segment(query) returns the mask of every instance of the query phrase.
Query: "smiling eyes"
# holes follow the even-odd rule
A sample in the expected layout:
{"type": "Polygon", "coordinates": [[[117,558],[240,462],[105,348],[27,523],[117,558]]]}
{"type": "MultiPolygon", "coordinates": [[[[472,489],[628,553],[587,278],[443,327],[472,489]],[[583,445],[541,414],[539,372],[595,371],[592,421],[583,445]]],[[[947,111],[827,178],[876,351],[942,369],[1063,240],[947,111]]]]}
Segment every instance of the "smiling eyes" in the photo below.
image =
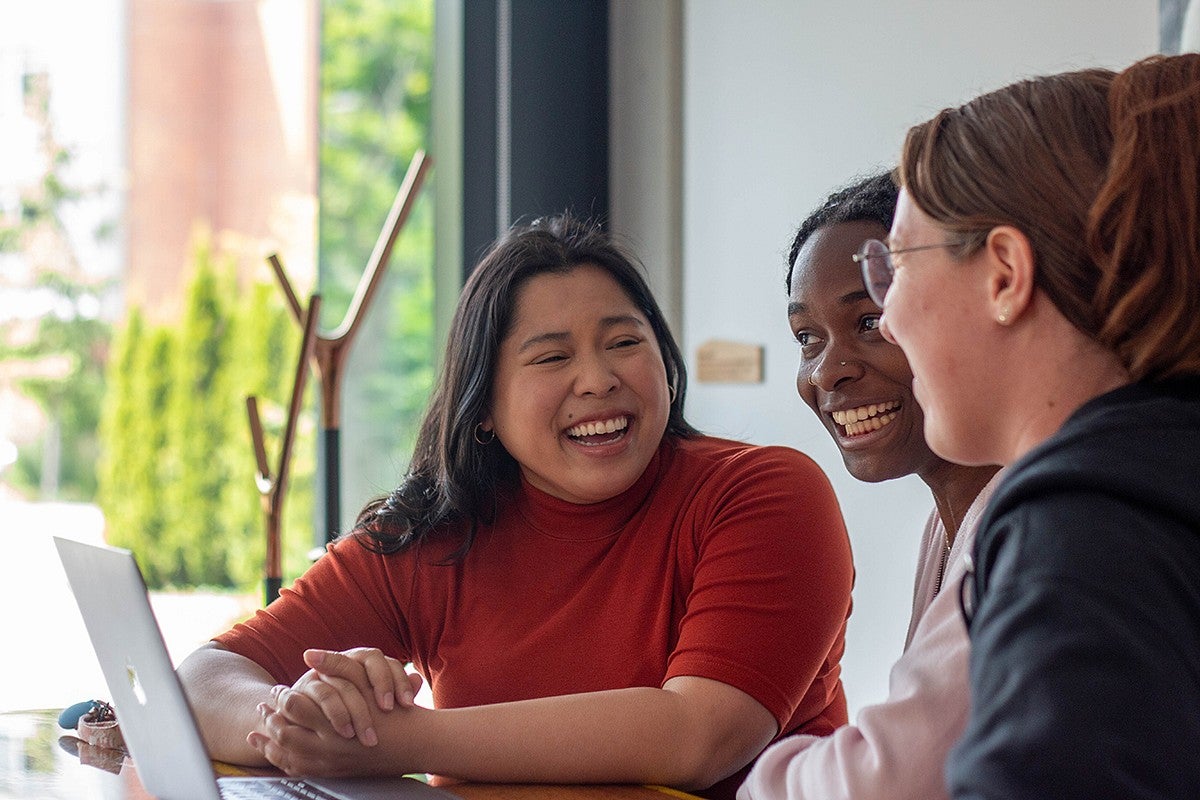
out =
{"type": "MultiPolygon", "coordinates": [[[[528,362],[532,365],[538,365],[553,364],[565,361],[570,357],[569,353],[556,351],[539,356],[528,362]]],[[[605,347],[608,350],[622,350],[640,345],[645,340],[637,337],[621,337],[605,347]]]]}
{"type": "MultiPolygon", "coordinates": [[[[811,329],[801,329],[794,332],[795,341],[800,345],[803,354],[806,358],[810,353],[815,353],[817,347],[825,341],[824,339],[811,329]]],[[[872,313],[861,316],[857,321],[856,332],[860,336],[865,335],[882,340],[879,333],[880,313],[872,313]]]]}
{"type": "Polygon", "coordinates": [[[797,342],[803,349],[822,341],[812,331],[802,330],[795,333],[795,338],[797,342]]]}

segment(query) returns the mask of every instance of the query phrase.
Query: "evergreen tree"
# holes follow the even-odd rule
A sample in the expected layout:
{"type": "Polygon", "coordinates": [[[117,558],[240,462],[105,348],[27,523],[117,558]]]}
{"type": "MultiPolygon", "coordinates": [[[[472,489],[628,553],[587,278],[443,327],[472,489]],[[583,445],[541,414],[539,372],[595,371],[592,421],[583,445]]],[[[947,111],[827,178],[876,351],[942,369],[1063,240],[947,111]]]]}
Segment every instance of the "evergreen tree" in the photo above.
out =
{"type": "MultiPolygon", "coordinates": [[[[131,310],[117,340],[110,370],[103,425],[99,500],[107,520],[109,542],[135,551],[152,589],[172,585],[223,585],[246,589],[257,586],[263,578],[265,535],[251,439],[243,399],[250,393],[260,398],[272,470],[276,469],[299,340],[274,287],[258,283],[249,292],[233,293],[231,281],[217,298],[213,293],[223,282],[203,249],[189,294],[189,312],[178,326],[149,327],[138,309],[131,310]],[[223,425],[213,424],[220,408],[226,416],[223,425]],[[215,352],[226,353],[214,365],[215,352]]],[[[315,444],[312,397],[309,391],[296,437],[283,524],[285,576],[294,576],[305,570],[312,533],[315,444]]]]}
{"type": "Polygon", "coordinates": [[[137,441],[134,437],[145,407],[144,398],[135,394],[141,350],[146,346],[146,326],[142,313],[136,307],[128,315],[123,325],[118,329],[106,375],[106,390],[101,415],[99,434],[102,445],[97,462],[97,501],[103,510],[110,537],[126,537],[135,524],[136,488],[129,478],[129,468],[136,454],[137,441]]]}
{"type": "Polygon", "coordinates": [[[115,545],[129,548],[137,553],[151,588],[162,588],[177,570],[177,554],[162,547],[169,523],[167,488],[170,479],[168,449],[169,412],[173,390],[172,366],[176,344],[173,329],[161,326],[148,329],[135,353],[131,391],[138,405],[138,412],[117,435],[124,444],[118,448],[128,453],[126,462],[115,466],[122,472],[119,483],[128,498],[128,521],[119,526],[110,520],[108,527],[109,540],[115,545]]]}
{"type": "MultiPolygon", "coordinates": [[[[256,468],[248,422],[242,402],[247,395],[257,396],[266,439],[268,462],[273,473],[278,467],[280,438],[285,423],[300,336],[283,306],[277,287],[259,282],[240,296],[246,298],[235,311],[228,383],[241,412],[231,425],[223,459],[229,466],[229,480],[221,523],[234,544],[229,555],[229,568],[233,582],[240,586],[248,586],[262,580],[265,554],[265,533],[260,495],[255,482],[256,468]]],[[[284,550],[307,549],[311,539],[311,518],[307,518],[300,529],[284,527],[284,550]]],[[[296,478],[307,479],[311,493],[312,470],[298,476],[296,454],[301,448],[313,448],[312,424],[307,424],[307,438],[297,437],[293,456],[292,487],[296,478]]],[[[311,419],[312,409],[310,405],[302,412],[302,419],[311,419]]]]}
{"type": "MultiPolygon", "coordinates": [[[[119,386],[115,366],[105,412],[102,502],[114,541],[136,549],[152,586],[210,584],[248,588],[261,582],[265,533],[244,400],[249,393],[259,397],[271,469],[276,469],[300,333],[271,285],[238,292],[230,272],[205,239],[195,249],[194,272],[181,322],[160,330],[144,324],[136,338],[132,313],[122,335],[142,343],[120,341],[116,360],[134,364],[126,386],[119,386]]],[[[414,151],[424,146],[428,127],[433,40],[431,0],[323,0],[320,232],[319,255],[326,331],[340,321],[414,151]]],[[[383,461],[388,476],[366,490],[387,491],[403,469],[432,381],[432,209],[425,199],[417,204],[388,265],[388,278],[361,335],[347,397],[353,424],[373,438],[369,452],[346,446],[347,461],[383,461]]],[[[283,522],[285,583],[308,566],[306,554],[312,542],[316,447],[315,391],[309,387],[295,440],[283,522]]],[[[360,492],[366,482],[350,478],[360,492]]]]}
{"type": "Polygon", "coordinates": [[[195,275],[188,288],[172,364],[173,384],[168,403],[168,429],[169,475],[165,485],[168,516],[162,544],[175,565],[168,576],[169,582],[184,585],[202,583],[229,585],[231,576],[227,565],[232,536],[219,525],[222,500],[231,475],[221,456],[231,426],[238,417],[223,368],[230,356],[230,315],[225,299],[233,294],[227,270],[219,267],[210,241],[203,237],[195,249],[195,275]]]}

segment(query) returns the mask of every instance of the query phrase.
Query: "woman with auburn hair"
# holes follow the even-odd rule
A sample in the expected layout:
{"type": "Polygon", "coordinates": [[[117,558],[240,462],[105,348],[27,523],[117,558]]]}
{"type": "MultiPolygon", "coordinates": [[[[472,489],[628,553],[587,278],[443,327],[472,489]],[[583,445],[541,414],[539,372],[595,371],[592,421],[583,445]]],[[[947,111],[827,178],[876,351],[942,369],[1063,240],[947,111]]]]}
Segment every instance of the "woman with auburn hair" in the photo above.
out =
{"type": "Polygon", "coordinates": [[[964,736],[947,761],[948,785],[954,798],[1195,798],[1200,779],[1200,512],[1200,158],[1200,54],[1144,59],[1118,74],[1095,69],[1022,81],[946,111],[909,131],[900,163],[902,191],[888,243],[867,242],[861,253],[866,284],[883,306],[882,329],[908,356],[930,446],[938,455],[961,464],[1011,464],[979,527],[973,581],[963,581],[962,596],[971,639],[971,711],[964,736]]]}
{"type": "Polygon", "coordinates": [[[213,757],[237,763],[271,764],[291,774],[341,775],[429,773],[451,779],[492,782],[655,783],[697,790],[708,797],[731,797],[746,767],[773,739],[796,732],[828,733],[847,719],[839,665],[853,579],[849,543],[832,487],[812,459],[790,448],[754,446],[700,435],[682,416],[687,383],[684,360],[634,260],[595,225],[560,216],[515,229],[494,245],[470,276],[459,299],[439,380],[406,475],[397,489],[363,509],[353,533],[339,540],[273,604],[189,657],[180,669],[213,757]],[[410,662],[431,686],[435,709],[415,707],[405,664],[410,662]]]}

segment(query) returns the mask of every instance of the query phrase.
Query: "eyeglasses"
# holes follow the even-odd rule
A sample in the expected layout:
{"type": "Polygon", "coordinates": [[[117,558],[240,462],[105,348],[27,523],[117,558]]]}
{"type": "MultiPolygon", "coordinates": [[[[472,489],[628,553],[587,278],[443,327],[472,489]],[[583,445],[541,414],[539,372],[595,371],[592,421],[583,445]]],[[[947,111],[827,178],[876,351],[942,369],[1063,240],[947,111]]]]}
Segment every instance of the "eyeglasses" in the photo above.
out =
{"type": "Polygon", "coordinates": [[[892,257],[897,254],[931,249],[955,247],[959,244],[951,242],[890,250],[887,245],[878,240],[870,239],[864,242],[858,253],[852,256],[853,260],[861,265],[864,284],[872,301],[882,308],[889,288],[892,283],[895,271],[892,257]]]}

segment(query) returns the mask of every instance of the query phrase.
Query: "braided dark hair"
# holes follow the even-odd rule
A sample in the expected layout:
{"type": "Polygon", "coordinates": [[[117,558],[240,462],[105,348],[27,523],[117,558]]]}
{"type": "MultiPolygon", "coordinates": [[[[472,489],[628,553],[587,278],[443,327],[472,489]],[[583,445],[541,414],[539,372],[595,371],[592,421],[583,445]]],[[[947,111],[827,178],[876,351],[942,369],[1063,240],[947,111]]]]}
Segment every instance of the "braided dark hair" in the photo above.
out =
{"type": "Polygon", "coordinates": [[[794,266],[799,253],[809,238],[818,230],[835,224],[862,221],[877,222],[886,229],[890,229],[897,205],[898,189],[890,170],[862,178],[847,186],[831,193],[822,204],[801,223],[794,237],[787,260],[788,266],[785,282],[787,292],[790,296],[794,266]]]}

